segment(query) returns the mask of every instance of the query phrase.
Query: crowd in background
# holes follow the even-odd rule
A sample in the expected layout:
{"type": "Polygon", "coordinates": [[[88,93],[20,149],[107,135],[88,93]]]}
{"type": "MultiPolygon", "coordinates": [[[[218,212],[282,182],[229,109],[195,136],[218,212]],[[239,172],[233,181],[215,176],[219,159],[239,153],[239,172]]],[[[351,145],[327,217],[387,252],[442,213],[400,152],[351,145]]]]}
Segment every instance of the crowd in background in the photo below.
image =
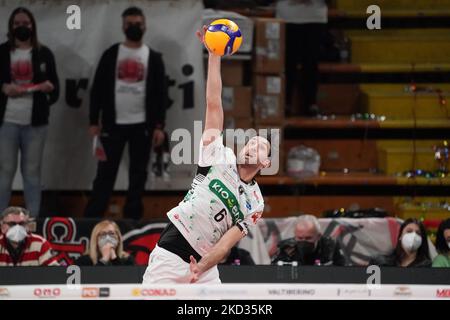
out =
{"type": "MultiPolygon", "coordinates": [[[[407,219],[400,226],[395,248],[389,255],[374,255],[368,265],[404,267],[450,267],[450,218],[442,221],[437,232],[436,247],[438,254],[433,260],[430,255],[429,242],[425,227],[422,222],[416,219],[407,219]]],[[[0,266],[32,266],[59,265],[52,253],[50,242],[38,235],[31,233],[29,228],[30,216],[28,210],[18,207],[10,207],[3,212],[1,218],[0,253],[0,266]]],[[[293,237],[279,242],[277,252],[273,258],[272,263],[277,265],[292,264],[296,265],[335,266],[347,266],[342,250],[335,239],[323,235],[317,218],[310,215],[303,215],[298,217],[293,237]]],[[[81,266],[99,266],[134,265],[134,258],[124,250],[121,231],[115,222],[108,220],[102,220],[93,228],[87,252],[74,262],[81,266]]],[[[234,246],[221,263],[229,265],[251,265],[255,264],[249,252],[234,246]]]]}

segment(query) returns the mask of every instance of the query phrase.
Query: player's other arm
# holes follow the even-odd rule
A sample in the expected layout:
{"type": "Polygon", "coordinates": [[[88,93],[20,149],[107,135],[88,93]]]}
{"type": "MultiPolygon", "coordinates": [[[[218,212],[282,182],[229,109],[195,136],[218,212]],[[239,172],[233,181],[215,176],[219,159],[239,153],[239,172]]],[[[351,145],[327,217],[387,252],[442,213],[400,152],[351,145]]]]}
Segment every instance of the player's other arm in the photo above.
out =
{"type": "Polygon", "coordinates": [[[245,235],[238,226],[232,226],[223,236],[212,248],[207,254],[203,256],[201,260],[198,263],[193,256],[190,257],[191,261],[190,265],[191,273],[191,281],[192,283],[197,281],[201,274],[208,270],[212,267],[218,264],[226,255],[231,248],[245,236],[245,235]]]}
{"type": "MultiPolygon", "coordinates": [[[[202,138],[204,147],[213,142],[218,137],[219,137],[223,129],[224,115],[222,105],[222,97],[221,62],[221,57],[213,54],[209,51],[206,91],[206,106],[205,125],[202,138]]],[[[204,43],[204,34],[207,27],[203,26],[203,32],[197,32],[197,35],[201,42],[204,43]]]]}

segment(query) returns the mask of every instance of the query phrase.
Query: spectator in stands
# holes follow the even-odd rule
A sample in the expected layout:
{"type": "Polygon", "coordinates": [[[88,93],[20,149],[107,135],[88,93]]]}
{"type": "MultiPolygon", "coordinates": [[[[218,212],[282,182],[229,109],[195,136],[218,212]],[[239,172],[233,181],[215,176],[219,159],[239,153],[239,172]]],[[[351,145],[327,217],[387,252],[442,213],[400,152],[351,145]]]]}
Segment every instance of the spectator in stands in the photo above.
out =
{"type": "Polygon", "coordinates": [[[318,65],[319,61],[321,43],[324,37],[328,20],[328,11],[327,4],[328,0],[278,0],[276,4],[276,16],[286,21],[286,101],[288,112],[294,113],[298,108],[292,105],[293,101],[294,84],[299,84],[301,91],[302,103],[308,115],[313,116],[320,114],[320,110],[317,104],[317,97],[319,77],[318,65]],[[297,80],[298,70],[298,63],[302,65],[300,81],[297,80]]]}
{"type": "Polygon", "coordinates": [[[220,263],[222,265],[255,265],[255,263],[249,252],[247,250],[233,246],[228,253],[220,263]]]}
{"type": "Polygon", "coordinates": [[[391,255],[385,256],[380,256],[376,257],[369,262],[369,265],[391,266],[406,267],[430,267],[431,263],[429,251],[428,240],[426,230],[422,222],[413,218],[409,218],[403,222],[400,229],[396,247],[391,255]]]}
{"type": "Polygon", "coordinates": [[[17,168],[19,151],[26,206],[32,216],[39,216],[41,200],[41,165],[48,124],[50,106],[56,102],[59,96],[59,84],[54,57],[50,49],[38,42],[36,22],[32,14],[28,9],[20,7],[12,12],[9,19],[8,27],[7,42],[0,45],[0,202],[0,210],[4,210],[9,204],[13,181],[17,168]]]}
{"type": "Polygon", "coordinates": [[[436,240],[436,248],[439,254],[433,261],[432,266],[435,267],[445,267],[450,268],[450,218],[442,221],[438,229],[436,240]]]}
{"type": "Polygon", "coordinates": [[[278,245],[278,252],[273,260],[273,264],[276,264],[280,262],[293,262],[295,261],[302,265],[330,265],[341,266],[345,265],[345,259],[342,253],[338,242],[328,237],[322,236],[320,225],[317,218],[311,215],[303,215],[298,218],[295,230],[295,237],[281,241],[278,245]]]}
{"type": "Polygon", "coordinates": [[[2,212],[1,219],[0,250],[0,266],[48,266],[59,265],[52,253],[51,246],[49,242],[40,236],[30,232],[29,227],[29,213],[26,209],[18,207],[9,207],[2,212]]]}
{"type": "Polygon", "coordinates": [[[90,135],[99,137],[106,153],[106,160],[98,162],[97,174],[93,184],[93,191],[89,202],[85,210],[85,217],[97,217],[102,216],[106,209],[113,189],[125,145],[128,144],[129,158],[129,187],[124,212],[124,217],[139,219],[143,212],[142,195],[144,191],[148,173],[147,170],[152,143],[154,147],[160,146],[164,139],[163,129],[168,98],[165,70],[161,54],[148,47],[142,40],[146,29],[145,18],[141,9],[132,7],[125,10],[122,15],[123,28],[126,38],[123,43],[113,45],[102,56],[96,71],[91,93],[90,116],[90,135]]]}
{"type": "Polygon", "coordinates": [[[118,226],[115,222],[109,220],[105,220],[98,223],[94,228],[91,234],[89,249],[86,254],[75,261],[75,264],[81,266],[101,266],[134,265],[134,259],[127,253],[123,249],[123,242],[122,235],[118,226]]]}

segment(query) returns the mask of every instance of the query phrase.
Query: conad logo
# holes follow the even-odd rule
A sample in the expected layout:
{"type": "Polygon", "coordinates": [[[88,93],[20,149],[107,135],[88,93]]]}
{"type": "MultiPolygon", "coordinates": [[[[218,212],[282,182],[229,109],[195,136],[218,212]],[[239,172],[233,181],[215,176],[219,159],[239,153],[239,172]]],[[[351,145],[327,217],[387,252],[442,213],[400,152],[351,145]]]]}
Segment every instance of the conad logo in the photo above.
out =
{"type": "Polygon", "coordinates": [[[174,289],[148,289],[146,288],[142,289],[138,288],[136,288],[132,290],[132,295],[135,296],[175,296],[176,294],[176,290],[174,289]]]}
{"type": "Polygon", "coordinates": [[[61,291],[60,288],[36,288],[33,293],[35,297],[46,298],[57,297],[61,295],[61,291]]]}

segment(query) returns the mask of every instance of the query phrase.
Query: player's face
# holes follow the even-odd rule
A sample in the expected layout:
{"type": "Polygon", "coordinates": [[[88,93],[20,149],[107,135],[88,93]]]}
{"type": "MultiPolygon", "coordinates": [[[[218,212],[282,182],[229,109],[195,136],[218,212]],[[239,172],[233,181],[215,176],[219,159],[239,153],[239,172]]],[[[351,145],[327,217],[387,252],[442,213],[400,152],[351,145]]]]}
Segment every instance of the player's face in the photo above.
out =
{"type": "Polygon", "coordinates": [[[244,147],[241,151],[239,155],[239,164],[254,165],[260,165],[268,162],[270,160],[268,159],[270,148],[270,144],[267,139],[262,137],[258,136],[250,139],[248,143],[244,147]]]}

